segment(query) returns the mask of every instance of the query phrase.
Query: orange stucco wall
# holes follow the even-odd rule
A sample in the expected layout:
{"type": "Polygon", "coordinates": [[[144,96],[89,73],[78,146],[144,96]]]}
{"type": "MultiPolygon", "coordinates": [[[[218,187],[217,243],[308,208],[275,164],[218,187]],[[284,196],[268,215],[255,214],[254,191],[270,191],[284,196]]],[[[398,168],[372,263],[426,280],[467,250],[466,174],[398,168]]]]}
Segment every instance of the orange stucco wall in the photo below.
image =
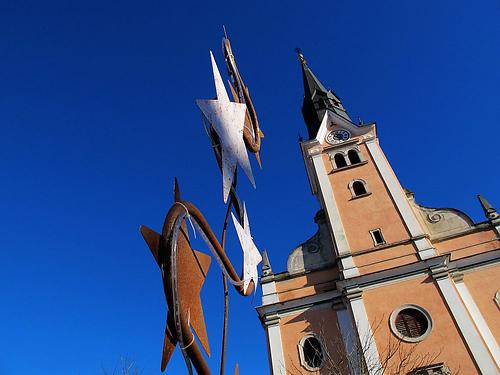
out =
{"type": "MultiPolygon", "coordinates": [[[[453,371],[460,370],[460,374],[479,374],[478,370],[472,361],[460,333],[453,320],[439,291],[431,277],[423,276],[418,278],[367,290],[362,294],[369,320],[376,327],[374,334],[380,356],[383,357],[388,347],[389,343],[397,341],[396,337],[392,332],[389,325],[389,318],[393,310],[404,304],[413,304],[424,308],[431,316],[433,323],[433,328],[429,335],[415,347],[415,354],[420,355],[427,353],[438,356],[433,363],[444,362],[453,371]]],[[[403,350],[411,350],[412,344],[403,343],[403,350]]]]}
{"type": "Polygon", "coordinates": [[[341,338],[336,311],[329,305],[323,305],[319,307],[302,312],[296,315],[284,317],[280,319],[280,327],[286,366],[286,375],[293,375],[307,374],[316,375],[329,375],[327,370],[324,368],[320,371],[309,371],[300,365],[299,348],[298,346],[301,339],[309,333],[313,333],[320,337],[326,346],[326,350],[333,358],[345,355],[344,344],[341,338]]]}
{"type": "Polygon", "coordinates": [[[436,243],[434,245],[437,250],[440,254],[451,253],[451,259],[453,260],[496,249],[500,247],[500,241],[493,229],[472,233],[436,243]]]}
{"type": "Polygon", "coordinates": [[[500,289],[500,265],[496,265],[496,266],[480,269],[471,272],[465,273],[463,279],[465,284],[492,333],[497,339],[500,338],[500,312],[498,307],[494,300],[495,293],[500,289]]]}
{"type": "MultiPolygon", "coordinates": [[[[363,291],[363,301],[373,329],[378,351],[383,362],[390,347],[401,344],[400,353],[412,355],[416,363],[423,357],[427,357],[427,362],[419,365],[443,362],[455,373],[471,375],[479,373],[465,342],[435,282],[431,277],[422,275],[411,279],[378,286],[363,291]],[[426,338],[417,344],[407,343],[398,339],[390,328],[390,314],[404,304],[414,304],[426,310],[432,318],[432,330],[426,338]]],[[[334,195],[344,230],[354,262],[361,275],[401,266],[419,261],[415,245],[411,242],[409,233],[365,145],[361,144],[359,148],[366,163],[339,171],[334,171],[329,155],[332,151],[323,152],[322,157],[334,195]],[[353,199],[348,186],[351,181],[359,178],[366,182],[370,195],[353,199]],[[381,229],[387,246],[375,247],[369,231],[377,228],[381,229]]],[[[311,332],[323,337],[329,351],[338,351],[342,342],[335,310],[324,304],[294,315],[281,317],[280,324],[287,374],[326,374],[326,372],[310,372],[300,366],[298,343],[305,335],[311,332]]],[[[465,272],[464,281],[493,334],[500,338],[500,320],[499,309],[492,298],[500,287],[500,266],[465,272]]],[[[279,301],[283,302],[334,290],[340,275],[336,267],[276,281],[276,285],[279,301]]],[[[451,254],[451,261],[500,248],[500,240],[492,229],[482,230],[486,226],[479,226],[476,232],[433,243],[439,254],[451,254]]],[[[389,360],[389,369],[401,360],[398,354],[389,360]]]]}
{"type": "Polygon", "coordinates": [[[281,281],[276,282],[276,290],[278,294],[278,298],[282,302],[308,296],[335,289],[335,280],[338,280],[338,268],[331,268],[320,271],[313,272],[300,276],[281,281]]]}
{"type": "MultiPolygon", "coordinates": [[[[381,229],[387,243],[397,242],[409,238],[409,234],[385,185],[365,145],[361,143],[359,147],[363,157],[368,163],[355,167],[337,172],[329,173],[329,179],[341,217],[342,222],[351,251],[354,252],[374,247],[373,241],[369,231],[377,228],[381,229]],[[348,186],[353,179],[361,179],[365,181],[371,195],[359,198],[353,199],[348,186]]],[[[327,153],[323,153],[323,160],[328,173],[334,169],[327,153]]]]}
{"type": "Polygon", "coordinates": [[[406,244],[373,251],[364,254],[354,255],[354,261],[361,275],[379,271],[386,269],[400,266],[418,261],[417,253],[413,244],[406,244]]]}

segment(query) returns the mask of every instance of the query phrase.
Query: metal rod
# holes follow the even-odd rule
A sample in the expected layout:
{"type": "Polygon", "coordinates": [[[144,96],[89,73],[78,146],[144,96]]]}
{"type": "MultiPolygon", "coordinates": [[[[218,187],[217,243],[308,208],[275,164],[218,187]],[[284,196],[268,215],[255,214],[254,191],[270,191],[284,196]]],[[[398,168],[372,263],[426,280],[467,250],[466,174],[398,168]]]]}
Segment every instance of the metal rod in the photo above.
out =
{"type": "Polygon", "coordinates": [[[177,245],[179,229],[186,218],[191,217],[194,221],[195,226],[199,228],[200,232],[209,245],[209,247],[218,261],[225,276],[230,279],[238,293],[245,296],[252,294],[255,286],[251,281],[245,293],[243,286],[243,282],[234,269],[231,263],[208,223],[204,217],[194,204],[186,201],[178,201],[173,204],[168,213],[165,219],[162,231],[162,248],[166,250],[168,254],[161,253],[162,262],[167,268],[166,274],[172,276],[166,278],[167,288],[167,303],[173,312],[178,339],[190,361],[186,360],[189,372],[190,364],[195,368],[198,374],[203,375],[210,375],[211,373],[207,363],[199,347],[189,326],[188,318],[183,314],[181,314],[182,306],[178,304],[181,299],[177,294],[177,245]]]}
{"type": "MultiPolygon", "coordinates": [[[[220,371],[220,375],[224,375],[225,360],[228,325],[229,305],[228,288],[226,276],[222,272],[222,277],[224,293],[224,315],[223,326],[222,345],[221,352],[220,371]]],[[[221,246],[225,252],[225,247],[227,228],[228,220],[232,205],[232,198],[231,198],[228,205],[226,212],[222,233],[221,238],[221,246]]]]}

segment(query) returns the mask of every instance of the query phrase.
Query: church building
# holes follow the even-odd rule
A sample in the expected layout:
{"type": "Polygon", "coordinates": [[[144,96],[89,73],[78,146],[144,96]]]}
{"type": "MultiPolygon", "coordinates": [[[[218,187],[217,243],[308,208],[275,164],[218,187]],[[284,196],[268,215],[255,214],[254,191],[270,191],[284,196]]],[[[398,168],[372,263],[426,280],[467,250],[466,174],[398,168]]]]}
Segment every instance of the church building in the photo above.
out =
{"type": "Polygon", "coordinates": [[[284,272],[278,271],[276,258],[272,267],[267,253],[263,253],[262,286],[262,305],[256,308],[267,336],[271,374],[427,374],[499,374],[500,352],[497,341],[500,335],[500,216],[484,197],[478,196],[486,218],[483,222],[475,223],[463,212],[450,208],[431,208],[419,205],[413,193],[402,187],[379,143],[376,124],[354,124],[335,92],[325,88],[312,72],[301,53],[299,54],[304,86],[304,98],[302,110],[309,138],[300,142],[301,149],[312,193],[317,197],[320,207],[314,219],[318,227],[317,233],[290,252],[284,272]]]}

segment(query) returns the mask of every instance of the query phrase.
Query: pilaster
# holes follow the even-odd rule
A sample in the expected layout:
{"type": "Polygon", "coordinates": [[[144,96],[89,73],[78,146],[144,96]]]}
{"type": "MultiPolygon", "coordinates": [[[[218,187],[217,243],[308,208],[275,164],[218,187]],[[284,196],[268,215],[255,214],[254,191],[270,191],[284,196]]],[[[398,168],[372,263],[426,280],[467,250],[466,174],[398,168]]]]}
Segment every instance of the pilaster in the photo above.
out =
{"type": "Polygon", "coordinates": [[[382,178],[408,230],[411,237],[419,237],[414,242],[421,260],[436,256],[436,252],[429,240],[424,234],[423,230],[409,204],[402,188],[401,187],[386,158],[378,144],[377,138],[373,138],[366,142],[367,147],[382,178]]]}
{"type": "Polygon", "coordinates": [[[455,283],[455,286],[463,302],[480,334],[484,341],[496,364],[496,365],[500,367],[500,350],[497,342],[494,336],[488,326],[475,302],[466,285],[463,281],[463,273],[456,271],[452,273],[452,278],[455,283]]]}
{"type": "Polygon", "coordinates": [[[357,285],[355,286],[347,287],[344,291],[344,296],[350,308],[357,331],[360,346],[369,375],[379,374],[382,368],[379,355],[369,320],[362,297],[362,291],[357,285]]]}
{"type": "Polygon", "coordinates": [[[264,280],[265,278],[263,277],[261,282],[262,292],[262,305],[267,305],[280,302],[279,301],[279,300],[276,288],[276,283],[273,279],[269,280],[264,280]]]}
{"type": "Polygon", "coordinates": [[[355,265],[351,255],[349,245],[344,230],[337,204],[334,195],[322,157],[322,149],[318,142],[307,149],[307,156],[311,158],[314,171],[318,185],[318,197],[327,216],[327,222],[331,232],[335,249],[340,260],[342,270],[345,278],[355,277],[359,275],[359,271],[355,265]]]}
{"type": "Polygon", "coordinates": [[[357,350],[359,347],[359,341],[357,338],[357,331],[355,331],[353,318],[349,309],[344,303],[336,303],[333,307],[336,313],[340,331],[346,354],[348,357],[348,361],[351,373],[357,373],[356,369],[361,369],[363,364],[359,360],[359,356],[357,350]]]}
{"type": "Polygon", "coordinates": [[[500,238],[500,218],[495,219],[491,220],[491,224],[492,224],[497,234],[497,237],[500,238]]]}
{"type": "Polygon", "coordinates": [[[280,325],[279,324],[280,320],[279,315],[276,313],[268,315],[263,318],[263,323],[266,327],[267,332],[268,336],[268,342],[270,358],[270,369],[272,375],[286,375],[285,362],[282,342],[280,325]]]}
{"type": "Polygon", "coordinates": [[[440,291],[465,342],[477,366],[483,374],[498,374],[498,368],[490,355],[464,305],[457,290],[454,286],[448,274],[448,268],[446,262],[430,267],[432,276],[436,282],[440,291]]]}

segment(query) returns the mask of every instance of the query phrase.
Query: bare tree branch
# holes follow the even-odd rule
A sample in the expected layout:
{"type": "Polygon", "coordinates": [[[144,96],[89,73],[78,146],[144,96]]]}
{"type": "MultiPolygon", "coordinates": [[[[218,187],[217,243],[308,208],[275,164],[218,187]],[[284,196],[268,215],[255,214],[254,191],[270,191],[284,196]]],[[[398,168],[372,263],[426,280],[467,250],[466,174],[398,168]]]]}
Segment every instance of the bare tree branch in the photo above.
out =
{"type": "Polygon", "coordinates": [[[113,372],[109,372],[103,367],[101,367],[102,373],[104,375],[140,375],[144,372],[142,369],[138,369],[135,362],[126,356],[122,356],[112,371],[113,372]]]}
{"type": "MultiPolygon", "coordinates": [[[[320,352],[311,354],[309,360],[313,363],[316,358],[322,358],[322,363],[319,373],[333,375],[355,374],[364,375],[414,375],[427,374],[424,369],[435,366],[437,372],[441,368],[443,375],[459,375],[459,369],[453,371],[441,363],[436,363],[442,352],[442,348],[434,352],[422,352],[420,343],[409,344],[391,335],[385,345],[378,344],[380,359],[370,358],[370,346],[374,341],[375,333],[380,330],[383,319],[371,323],[372,331],[370,336],[359,339],[355,337],[343,337],[339,335],[333,336],[327,334],[325,320],[321,324],[318,335],[324,342],[320,352]]],[[[294,375],[309,374],[310,372],[295,364],[298,362],[292,359],[293,369],[287,369],[287,373],[294,375]]],[[[338,333],[340,329],[337,323],[338,333]]]]}

